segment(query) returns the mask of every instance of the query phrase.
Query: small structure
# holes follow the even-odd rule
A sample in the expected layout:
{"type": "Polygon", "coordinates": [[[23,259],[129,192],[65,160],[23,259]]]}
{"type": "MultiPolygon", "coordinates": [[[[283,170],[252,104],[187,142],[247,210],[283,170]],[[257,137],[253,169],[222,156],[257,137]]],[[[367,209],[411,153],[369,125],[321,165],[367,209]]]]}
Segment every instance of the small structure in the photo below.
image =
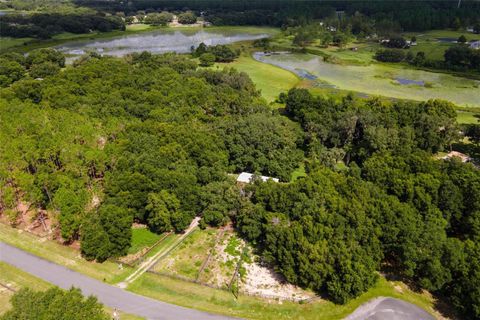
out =
{"type": "Polygon", "coordinates": [[[244,185],[253,182],[254,178],[254,177],[260,179],[265,182],[269,180],[271,180],[278,183],[279,181],[279,179],[266,176],[256,176],[253,174],[245,172],[242,172],[237,178],[236,182],[240,185],[244,185]]]}
{"type": "Polygon", "coordinates": [[[460,159],[463,163],[469,162],[473,159],[472,158],[465,154],[455,151],[451,151],[451,152],[446,155],[447,156],[442,157],[443,160],[447,160],[452,158],[455,157],[460,159]]]}
{"type": "Polygon", "coordinates": [[[480,49],[480,40],[476,40],[478,41],[474,41],[470,42],[470,48],[473,49],[477,50],[480,49]]]}

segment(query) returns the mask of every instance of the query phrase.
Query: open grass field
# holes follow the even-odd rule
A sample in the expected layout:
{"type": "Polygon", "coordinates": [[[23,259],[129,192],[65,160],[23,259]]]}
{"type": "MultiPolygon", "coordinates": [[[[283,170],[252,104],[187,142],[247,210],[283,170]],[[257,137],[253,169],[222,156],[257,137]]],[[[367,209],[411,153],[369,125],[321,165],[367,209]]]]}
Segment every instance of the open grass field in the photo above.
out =
{"type": "Polygon", "coordinates": [[[122,270],[119,269],[117,264],[112,262],[107,261],[103,263],[90,262],[83,259],[78,251],[71,248],[43,238],[39,238],[30,234],[10,227],[0,223],[0,241],[13,245],[19,248],[48,260],[67,267],[75,271],[77,271],[99,280],[103,280],[108,283],[115,283],[122,279],[128,274],[130,269],[126,267],[122,270]]]}
{"type": "Polygon", "coordinates": [[[227,67],[231,67],[236,69],[239,71],[247,73],[255,84],[257,89],[261,90],[262,96],[269,102],[273,102],[281,92],[286,92],[297,84],[300,80],[295,74],[286,70],[267,64],[256,61],[248,54],[243,55],[235,61],[227,64],[218,63],[214,66],[220,69],[227,67]]]}
{"type": "Polygon", "coordinates": [[[281,303],[277,301],[269,301],[241,295],[238,300],[228,291],[214,289],[196,284],[173,279],[153,274],[144,274],[137,282],[129,286],[128,290],[134,292],[164,301],[211,312],[250,319],[274,320],[287,319],[342,319],[363,303],[377,296],[385,296],[399,298],[415,304],[433,313],[434,300],[429,294],[413,292],[400,282],[390,282],[381,276],[376,286],[366,293],[344,305],[336,305],[326,300],[322,300],[306,304],[302,304],[285,301],[281,303]]]}
{"type": "Polygon", "coordinates": [[[417,40],[417,46],[410,47],[410,51],[415,54],[420,51],[425,52],[427,58],[433,60],[443,60],[443,56],[445,51],[450,47],[457,44],[451,42],[439,41],[439,39],[457,39],[463,34],[467,39],[467,41],[476,40],[480,39],[480,35],[473,34],[465,31],[447,30],[431,30],[426,32],[416,33],[404,33],[403,36],[409,40],[413,36],[415,36],[417,40]]]}
{"type": "Polygon", "coordinates": [[[25,43],[31,42],[32,38],[18,38],[4,37],[0,37],[0,51],[3,51],[13,47],[20,46],[21,46],[25,43]]]}
{"type": "Polygon", "coordinates": [[[156,234],[152,232],[147,228],[132,228],[132,235],[131,246],[128,252],[129,254],[138,252],[144,248],[150,247],[156,243],[161,237],[161,235],[156,234]]]}
{"type": "MultiPolygon", "coordinates": [[[[6,263],[0,262],[0,284],[6,285],[15,290],[18,290],[25,287],[38,291],[48,290],[52,285],[40,279],[22,271],[6,263]]],[[[14,292],[0,286],[0,315],[7,311],[11,306],[9,301],[14,292]]],[[[120,312],[121,320],[139,320],[143,318],[120,312]]],[[[113,312],[109,308],[105,308],[105,311],[111,314],[113,312]]]]}
{"type": "Polygon", "coordinates": [[[457,122],[460,124],[480,124],[480,113],[469,112],[465,111],[458,111],[457,114],[457,122]]]}

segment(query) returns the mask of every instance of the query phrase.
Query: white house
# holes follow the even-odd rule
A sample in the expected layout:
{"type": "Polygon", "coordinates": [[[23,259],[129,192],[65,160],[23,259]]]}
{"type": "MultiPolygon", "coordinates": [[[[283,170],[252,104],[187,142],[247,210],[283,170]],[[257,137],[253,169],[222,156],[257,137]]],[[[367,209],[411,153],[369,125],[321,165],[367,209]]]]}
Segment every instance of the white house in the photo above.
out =
{"type": "MultiPolygon", "coordinates": [[[[236,181],[240,184],[247,184],[252,182],[255,175],[250,173],[244,172],[242,172],[238,177],[236,181]]],[[[279,182],[279,179],[266,176],[255,176],[265,182],[269,180],[271,180],[275,182],[279,182]]]]}
{"type": "Polygon", "coordinates": [[[472,49],[476,49],[476,50],[480,49],[480,40],[476,40],[478,41],[474,41],[470,42],[470,48],[472,49]]]}

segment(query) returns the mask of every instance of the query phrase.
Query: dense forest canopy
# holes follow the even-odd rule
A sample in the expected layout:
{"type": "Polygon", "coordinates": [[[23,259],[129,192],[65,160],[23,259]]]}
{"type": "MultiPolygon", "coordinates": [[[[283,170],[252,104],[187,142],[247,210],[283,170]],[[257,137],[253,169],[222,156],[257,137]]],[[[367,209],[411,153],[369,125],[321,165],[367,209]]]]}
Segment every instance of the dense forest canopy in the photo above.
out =
{"type": "Polygon", "coordinates": [[[375,100],[362,102],[346,98],[341,101],[313,97],[307,90],[293,89],[288,94],[286,105],[287,114],[302,125],[305,132],[305,145],[308,176],[289,184],[261,183],[250,189],[252,193],[251,202],[244,206],[235,217],[238,230],[260,249],[265,259],[277,266],[277,270],[289,281],[316,291],[325,292],[335,301],[342,303],[363,292],[373,284],[378,270],[392,272],[414,281],[422,287],[449,297],[455,306],[473,318],[478,318],[479,295],[480,175],[478,169],[455,160],[445,162],[434,159],[431,154],[450,146],[458,133],[453,106],[445,101],[430,101],[421,103],[399,102],[388,104],[375,100]],[[337,169],[338,160],[342,160],[350,166],[346,171],[337,169]]]}
{"type": "MultiPolygon", "coordinates": [[[[183,231],[195,215],[203,216],[202,225],[220,226],[232,219],[236,227],[288,281],[327,294],[336,302],[343,303],[367,290],[375,283],[378,271],[392,272],[416,283],[423,288],[446,295],[462,312],[478,317],[479,294],[480,174],[472,165],[434,159],[433,154],[450,148],[460,137],[454,106],[446,101],[435,100],[423,102],[387,101],[376,99],[358,100],[349,95],[341,99],[314,97],[306,89],[293,89],[282,99],[285,103],[284,115],[269,108],[247,75],[230,69],[219,71],[198,68],[196,61],[176,54],[154,55],[144,52],[116,58],[87,54],[65,69],[63,55],[51,49],[39,49],[25,57],[11,53],[1,56],[4,64],[0,105],[1,130],[0,175],[3,211],[16,221],[16,202],[24,201],[53,212],[64,241],[81,240],[81,251],[86,258],[101,261],[126,254],[130,244],[132,221],[146,223],[153,232],[183,231]],[[242,195],[228,174],[248,171],[281,178],[284,183],[255,183],[242,195]],[[308,176],[289,183],[291,174],[304,160],[308,176]],[[42,78],[35,78],[39,66],[51,66],[42,78]]],[[[464,131],[475,140],[478,127],[472,124],[464,131]]]]}
{"type": "Polygon", "coordinates": [[[148,0],[120,1],[76,0],[75,4],[113,12],[123,11],[126,15],[139,10],[165,10],[172,11],[189,9],[202,12],[207,20],[217,25],[264,25],[279,26],[291,24],[303,24],[313,20],[331,17],[338,18],[336,12],[342,12],[342,17],[348,17],[360,13],[381,24],[395,24],[407,31],[416,31],[447,28],[459,23],[470,25],[480,22],[478,15],[480,5],[479,1],[462,1],[459,9],[457,1],[374,1],[315,1],[293,0],[246,0],[242,1],[232,0],[198,0],[148,0]]]}
{"type": "MultiPolygon", "coordinates": [[[[32,70],[36,64],[54,63],[57,52],[49,48],[32,52],[24,62],[15,54],[6,54],[2,59],[24,70],[21,76],[5,80],[1,97],[2,140],[1,165],[2,194],[12,194],[12,199],[2,204],[5,209],[15,209],[15,198],[23,199],[39,207],[56,210],[62,235],[66,242],[81,238],[86,256],[102,260],[112,255],[124,255],[130,244],[130,226],[133,220],[146,223],[157,232],[172,230],[182,231],[203,208],[210,206],[204,188],[209,191],[209,184],[225,182],[227,174],[245,170],[277,176],[287,182],[302,157],[297,145],[302,140],[300,127],[269,109],[246,74],[232,70],[222,71],[196,70],[197,64],[191,60],[174,54],[155,56],[145,53],[128,56],[122,59],[88,56],[62,71],[35,80],[26,70],[32,70]],[[103,199],[97,215],[92,205],[93,194],[103,199]]],[[[216,224],[224,219],[217,216],[206,218],[216,224]]]]}

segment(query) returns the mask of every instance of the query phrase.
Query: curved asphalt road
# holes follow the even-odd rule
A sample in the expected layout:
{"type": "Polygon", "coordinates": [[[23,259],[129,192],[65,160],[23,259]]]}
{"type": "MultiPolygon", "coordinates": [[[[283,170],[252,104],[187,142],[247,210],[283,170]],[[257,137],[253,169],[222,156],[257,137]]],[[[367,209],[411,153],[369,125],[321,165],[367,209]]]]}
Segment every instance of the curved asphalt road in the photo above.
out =
{"type": "Polygon", "coordinates": [[[149,319],[170,320],[221,320],[232,319],[225,316],[216,315],[182,307],[152,299],[129,292],[83,275],[61,266],[25,252],[19,249],[4,243],[0,242],[0,260],[16,267],[46,281],[65,289],[69,289],[73,286],[81,289],[84,295],[93,295],[97,297],[99,301],[111,308],[115,308],[122,311],[149,319]]]}
{"type": "Polygon", "coordinates": [[[399,299],[382,297],[378,297],[367,302],[358,307],[353,313],[343,320],[435,320],[435,318],[423,309],[417,306],[399,299]]]}

